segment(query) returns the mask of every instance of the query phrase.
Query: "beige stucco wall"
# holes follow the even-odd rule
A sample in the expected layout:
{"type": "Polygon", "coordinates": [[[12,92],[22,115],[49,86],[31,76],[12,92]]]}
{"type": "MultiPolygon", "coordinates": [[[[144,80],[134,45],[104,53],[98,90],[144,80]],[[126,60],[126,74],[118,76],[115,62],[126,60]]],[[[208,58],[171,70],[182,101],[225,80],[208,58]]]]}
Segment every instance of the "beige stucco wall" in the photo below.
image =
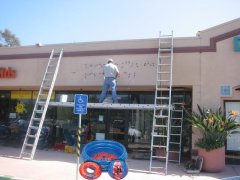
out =
{"type": "MultiPolygon", "coordinates": [[[[64,86],[68,85],[73,86],[101,86],[103,81],[103,67],[107,60],[110,56],[106,56],[96,57],[67,58],[63,59],[60,70],[56,86],[64,86]]],[[[151,86],[154,84],[156,71],[155,65],[156,55],[124,55],[120,56],[111,56],[111,58],[114,59],[114,63],[118,66],[120,72],[120,76],[118,79],[118,85],[121,86],[131,87],[132,86],[151,86]]]]}
{"type": "MultiPolygon", "coordinates": [[[[233,37],[219,39],[216,44],[216,51],[211,52],[201,51],[174,53],[173,72],[173,87],[188,87],[192,88],[192,96],[193,110],[196,110],[198,104],[210,108],[217,108],[224,105],[223,102],[224,99],[233,100],[240,100],[240,95],[234,92],[232,97],[222,98],[220,95],[220,85],[229,85],[233,87],[240,85],[240,52],[233,51],[233,37]]],[[[58,77],[56,83],[56,90],[93,90],[100,91],[103,80],[102,69],[108,58],[112,58],[119,68],[120,72],[120,76],[118,80],[118,89],[123,91],[136,90],[143,90],[154,91],[156,75],[156,71],[157,53],[153,53],[145,54],[137,53],[135,54],[109,55],[69,57],[63,57],[58,77]]],[[[158,48],[158,39],[147,39],[145,40],[135,40],[115,41],[101,42],[79,43],[37,46],[33,46],[10,48],[0,48],[0,55],[26,54],[43,53],[50,53],[53,48],[57,50],[64,49],[64,52],[87,51],[116,50],[133,50],[149,48],[158,48]]],[[[17,70],[17,79],[0,79],[0,90],[23,89],[36,89],[40,86],[47,62],[48,58],[22,59],[0,60],[0,67],[11,67],[17,70]]],[[[174,38],[174,48],[205,47],[210,46],[210,39],[225,33],[232,32],[240,27],[240,19],[238,19],[227,23],[199,32],[196,37],[174,38]]],[[[193,144],[198,136],[196,133],[193,137],[193,144]]]]}
{"type": "MultiPolygon", "coordinates": [[[[217,47],[216,52],[198,52],[174,53],[173,72],[173,86],[178,87],[189,87],[193,89],[193,109],[196,109],[196,104],[207,106],[213,108],[217,107],[221,105],[220,90],[220,85],[227,85],[236,86],[240,83],[237,77],[239,77],[239,63],[240,53],[233,51],[233,37],[217,42],[217,47]]],[[[90,56],[68,57],[64,56],[60,67],[60,71],[56,83],[56,89],[65,89],[69,90],[73,89],[84,89],[92,87],[95,90],[100,91],[103,79],[102,72],[102,68],[108,58],[113,58],[115,62],[118,66],[120,71],[120,76],[118,80],[118,85],[121,90],[134,90],[134,87],[142,87],[135,90],[139,90],[146,88],[146,90],[154,90],[156,75],[156,69],[157,53],[155,54],[133,54],[90,56]]],[[[0,55],[28,54],[41,53],[50,53],[53,48],[59,50],[63,48],[66,53],[78,51],[91,51],[133,49],[158,48],[158,39],[146,39],[144,40],[133,40],[83,43],[58,44],[38,46],[33,46],[6,48],[0,48],[0,55]]],[[[17,79],[0,79],[0,89],[27,89],[32,88],[37,89],[41,82],[47,62],[48,58],[38,58],[34,59],[0,60],[0,67],[11,67],[17,69],[17,79]]],[[[240,26],[240,20],[238,19],[200,32],[196,37],[174,38],[174,48],[189,47],[198,47],[210,44],[210,38],[228,32],[232,31],[240,26]]]]}
{"type": "Polygon", "coordinates": [[[240,53],[233,50],[233,37],[228,39],[217,43],[217,52],[213,53],[202,53],[201,58],[201,97],[202,101],[201,104],[205,106],[213,108],[217,108],[221,106],[220,89],[220,85],[229,85],[232,87],[236,86],[240,84],[239,78],[240,74],[239,67],[240,69],[240,53]]]}

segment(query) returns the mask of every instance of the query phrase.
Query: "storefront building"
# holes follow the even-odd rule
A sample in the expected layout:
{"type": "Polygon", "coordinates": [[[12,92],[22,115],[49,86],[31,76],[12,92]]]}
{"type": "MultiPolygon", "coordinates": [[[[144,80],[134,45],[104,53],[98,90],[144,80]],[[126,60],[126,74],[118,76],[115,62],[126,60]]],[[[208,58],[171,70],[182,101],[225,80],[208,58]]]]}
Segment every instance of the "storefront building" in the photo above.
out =
{"type": "MultiPolygon", "coordinates": [[[[48,59],[52,50],[59,51],[63,48],[64,52],[53,94],[51,101],[60,101],[64,94],[68,102],[72,102],[75,94],[83,93],[89,95],[89,102],[98,102],[103,80],[102,69],[108,58],[112,58],[120,71],[120,76],[117,81],[118,103],[153,104],[156,78],[156,66],[158,50],[158,38],[155,39],[128,40],[114,41],[46,45],[37,44],[33,46],[12,47],[8,48],[0,47],[0,121],[4,122],[16,119],[30,120],[36,96],[44,74],[48,59]]],[[[215,109],[221,107],[226,111],[230,109],[240,112],[239,76],[240,58],[240,18],[199,32],[195,37],[174,38],[173,86],[173,99],[182,96],[182,100],[186,107],[196,110],[198,104],[206,107],[215,109]]],[[[153,112],[149,110],[127,110],[89,109],[87,115],[83,117],[83,125],[86,129],[85,142],[99,138],[112,139],[122,142],[130,151],[134,149],[149,148],[153,112]]],[[[49,107],[45,123],[54,133],[53,142],[64,140],[64,132],[76,128],[78,116],[74,115],[72,108],[54,107],[49,107]]],[[[184,152],[190,153],[198,134],[192,135],[190,127],[185,122],[184,129],[184,152]]],[[[230,144],[227,148],[227,152],[240,152],[239,135],[230,140],[230,144]]]]}

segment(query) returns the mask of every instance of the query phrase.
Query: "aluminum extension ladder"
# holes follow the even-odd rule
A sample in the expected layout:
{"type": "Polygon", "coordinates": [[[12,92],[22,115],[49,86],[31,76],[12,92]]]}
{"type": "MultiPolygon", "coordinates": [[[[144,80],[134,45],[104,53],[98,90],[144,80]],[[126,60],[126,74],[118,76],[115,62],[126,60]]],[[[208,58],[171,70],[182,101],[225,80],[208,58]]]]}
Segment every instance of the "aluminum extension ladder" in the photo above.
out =
{"type": "Polygon", "coordinates": [[[38,142],[41,132],[45,117],[51,97],[52,93],[55,83],[63,53],[63,49],[59,52],[58,53],[54,52],[54,48],[50,55],[46,69],[40,88],[35,104],[28,128],[23,145],[21,150],[20,157],[20,158],[24,158],[32,160],[35,154],[38,142]]]}
{"type": "Polygon", "coordinates": [[[168,161],[169,146],[170,130],[170,124],[171,110],[172,108],[171,103],[172,81],[172,74],[173,52],[173,31],[170,35],[163,35],[159,34],[159,44],[157,64],[157,72],[156,83],[155,96],[154,109],[152,130],[151,139],[151,145],[150,164],[149,171],[152,172],[155,168],[154,172],[163,172],[167,175],[168,161]],[[168,108],[162,108],[166,106],[168,108]],[[152,161],[156,159],[158,161],[152,161]]]}
{"type": "Polygon", "coordinates": [[[168,161],[171,162],[177,162],[180,166],[181,161],[182,145],[182,141],[183,123],[183,116],[184,112],[183,108],[184,104],[184,95],[182,94],[172,94],[172,104],[173,108],[171,112],[170,129],[169,149],[169,153],[170,153],[173,155],[168,157],[168,161]]]}

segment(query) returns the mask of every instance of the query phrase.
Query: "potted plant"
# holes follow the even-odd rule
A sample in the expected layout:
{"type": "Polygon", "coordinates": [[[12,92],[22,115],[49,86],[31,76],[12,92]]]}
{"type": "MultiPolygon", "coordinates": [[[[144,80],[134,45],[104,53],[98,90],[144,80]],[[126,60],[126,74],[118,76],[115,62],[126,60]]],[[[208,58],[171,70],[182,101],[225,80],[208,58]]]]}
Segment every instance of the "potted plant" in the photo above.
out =
{"type": "Polygon", "coordinates": [[[198,150],[198,155],[203,157],[203,165],[202,169],[209,172],[219,172],[223,170],[225,166],[225,144],[227,137],[236,132],[235,130],[240,127],[240,126],[235,119],[238,114],[235,112],[229,112],[229,115],[227,116],[221,113],[221,107],[215,111],[209,109],[201,108],[198,104],[198,113],[194,112],[185,111],[186,113],[186,120],[190,122],[192,126],[201,131],[202,137],[197,140],[196,145],[199,149],[198,150]]]}

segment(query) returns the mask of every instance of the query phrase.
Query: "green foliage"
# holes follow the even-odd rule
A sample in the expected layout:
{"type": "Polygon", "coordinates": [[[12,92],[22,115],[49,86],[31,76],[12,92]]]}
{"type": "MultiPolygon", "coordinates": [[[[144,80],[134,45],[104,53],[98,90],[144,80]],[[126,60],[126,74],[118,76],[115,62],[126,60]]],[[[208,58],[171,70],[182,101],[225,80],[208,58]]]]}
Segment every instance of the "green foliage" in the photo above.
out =
{"type": "Polygon", "coordinates": [[[10,30],[6,29],[4,31],[0,31],[0,47],[9,47],[20,46],[20,40],[13,34],[12,33],[10,30]]]}
{"type": "Polygon", "coordinates": [[[225,139],[226,139],[224,135],[221,133],[206,132],[205,134],[204,132],[203,138],[199,139],[196,143],[196,146],[204,149],[207,151],[211,151],[212,150],[217,149],[224,146],[225,144],[225,139]]]}
{"type": "Polygon", "coordinates": [[[206,149],[208,151],[222,147],[225,145],[225,142],[228,136],[233,133],[236,133],[236,129],[240,128],[240,124],[238,124],[235,120],[235,119],[237,115],[235,112],[230,112],[228,116],[223,115],[220,108],[218,110],[214,111],[210,109],[208,110],[204,108],[201,108],[198,104],[198,113],[194,112],[185,111],[186,113],[186,120],[190,122],[192,126],[200,130],[203,136],[203,137],[196,142],[196,146],[202,148],[206,149]]]}

